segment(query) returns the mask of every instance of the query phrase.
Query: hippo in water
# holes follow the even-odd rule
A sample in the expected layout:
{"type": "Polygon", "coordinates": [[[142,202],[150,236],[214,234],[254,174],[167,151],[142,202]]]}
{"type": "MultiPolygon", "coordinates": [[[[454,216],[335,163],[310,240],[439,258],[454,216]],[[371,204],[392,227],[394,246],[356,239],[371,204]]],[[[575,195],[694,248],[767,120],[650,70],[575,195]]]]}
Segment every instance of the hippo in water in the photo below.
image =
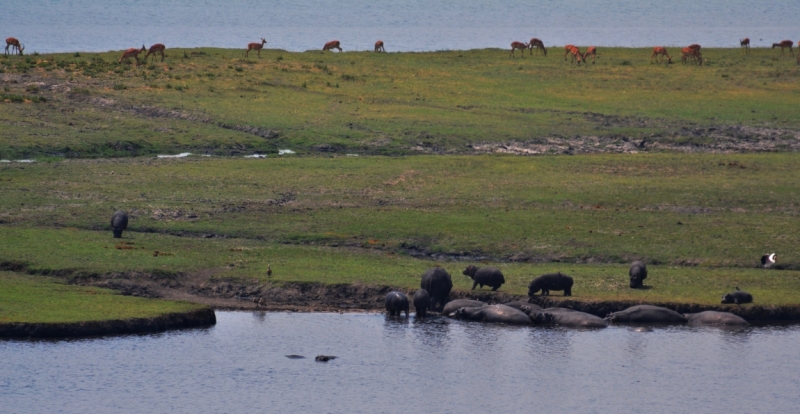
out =
{"type": "Polygon", "coordinates": [[[460,308],[451,315],[455,318],[476,321],[494,323],[504,323],[522,325],[530,325],[531,321],[528,315],[517,309],[503,305],[489,305],[478,307],[470,307],[460,308]]]}
{"type": "Polygon", "coordinates": [[[612,313],[606,316],[606,320],[613,323],[686,323],[687,319],[679,313],[666,308],[649,305],[638,305],[626,309],[622,311],[612,313]]]}
{"type": "Polygon", "coordinates": [[[737,304],[750,303],[754,300],[752,296],[749,292],[742,291],[736,286],[736,291],[729,293],[725,294],[722,298],[721,304],[737,304]]]}
{"type": "Polygon", "coordinates": [[[505,281],[503,274],[499,269],[492,267],[487,267],[479,268],[470,264],[463,272],[463,275],[471,277],[474,282],[472,287],[473,291],[479,284],[481,288],[485,285],[492,287],[492,291],[496,291],[505,281]]]}
{"type": "Polygon", "coordinates": [[[556,273],[544,274],[531,281],[528,286],[528,296],[531,297],[540,290],[542,291],[541,295],[549,295],[550,290],[564,290],[564,296],[571,296],[571,289],[574,283],[573,278],[560,272],[556,273]]]}
{"type": "Polygon", "coordinates": [[[442,314],[449,315],[457,310],[461,308],[468,307],[477,307],[486,306],[487,304],[483,302],[474,300],[464,299],[459,299],[448,302],[442,310],[442,314]]]}
{"type": "Polygon", "coordinates": [[[422,276],[420,287],[428,292],[431,298],[431,301],[429,309],[434,310],[440,309],[446,304],[453,285],[451,275],[445,270],[439,267],[435,267],[425,271],[422,276]]]}
{"type": "Polygon", "coordinates": [[[403,292],[393,291],[388,293],[385,299],[385,307],[390,316],[401,316],[401,312],[405,312],[406,317],[410,316],[409,315],[409,302],[407,297],[403,292]]]}
{"type": "Polygon", "coordinates": [[[682,316],[686,317],[691,325],[716,325],[739,326],[749,325],[747,324],[749,323],[742,318],[730,312],[708,311],[696,313],[687,313],[682,316]]]}
{"type": "Polygon", "coordinates": [[[113,238],[121,238],[123,231],[127,228],[128,222],[128,216],[126,212],[121,210],[117,210],[119,211],[114,212],[111,218],[111,224],[113,231],[113,238]]]}
{"type": "Polygon", "coordinates": [[[418,289],[415,293],[413,297],[413,303],[416,310],[416,317],[426,317],[427,311],[431,304],[431,298],[427,290],[423,289],[418,289]]]}
{"type": "Polygon", "coordinates": [[[532,311],[528,313],[533,323],[537,324],[558,325],[567,327],[586,328],[605,328],[609,324],[603,319],[594,315],[570,309],[562,308],[547,308],[542,310],[532,311]]]}
{"type": "Polygon", "coordinates": [[[647,269],[645,263],[638,261],[634,261],[631,266],[629,272],[630,284],[630,288],[643,288],[643,281],[647,276],[647,269]]]}

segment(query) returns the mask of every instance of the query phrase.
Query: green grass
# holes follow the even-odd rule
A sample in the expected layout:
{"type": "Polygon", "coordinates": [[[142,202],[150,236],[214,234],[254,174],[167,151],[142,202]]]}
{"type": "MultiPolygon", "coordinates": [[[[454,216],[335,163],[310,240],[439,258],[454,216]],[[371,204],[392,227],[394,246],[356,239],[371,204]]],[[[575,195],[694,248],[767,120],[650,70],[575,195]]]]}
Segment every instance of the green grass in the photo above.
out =
{"type": "Polygon", "coordinates": [[[202,306],[188,303],[148,299],[120,295],[108,289],[67,285],[57,279],[39,276],[35,277],[8,272],[0,272],[0,323],[60,323],[147,318],[169,313],[184,312],[200,308],[202,306]]]}
{"type": "MultiPolygon", "coordinates": [[[[5,83],[0,114],[0,159],[62,154],[71,157],[102,157],[189,151],[222,154],[235,154],[291,148],[300,152],[313,152],[322,144],[341,151],[375,154],[404,154],[429,151],[455,153],[469,152],[469,146],[487,142],[534,141],[550,138],[597,137],[612,140],[622,138],[685,145],[703,142],[696,136],[711,127],[750,126],[777,129],[777,133],[795,133],[800,125],[795,109],[800,101],[800,69],[791,58],[779,58],[776,50],[756,49],[746,56],[737,49],[704,49],[706,65],[650,64],[650,49],[602,48],[596,64],[573,66],[563,60],[563,55],[555,46],[548,57],[509,58],[507,51],[495,49],[417,53],[376,54],[368,52],[324,53],[320,51],[297,53],[264,49],[261,58],[244,59],[242,50],[204,48],[190,51],[205,54],[184,59],[184,50],[173,50],[166,62],[152,62],[138,66],[115,63],[120,52],[93,54],[58,54],[0,59],[0,70],[18,82],[5,83]],[[220,127],[218,123],[279,132],[267,140],[246,131],[220,127]],[[144,111],[143,107],[162,109],[171,113],[144,111]]],[[[758,141],[764,138],[745,132],[726,132],[758,141]]]]}

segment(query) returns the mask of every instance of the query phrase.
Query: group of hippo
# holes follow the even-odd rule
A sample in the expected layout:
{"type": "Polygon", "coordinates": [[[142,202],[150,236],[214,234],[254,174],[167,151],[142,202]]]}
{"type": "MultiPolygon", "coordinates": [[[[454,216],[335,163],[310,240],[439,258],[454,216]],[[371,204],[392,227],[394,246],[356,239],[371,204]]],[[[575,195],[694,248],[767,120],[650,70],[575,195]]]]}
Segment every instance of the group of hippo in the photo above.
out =
{"type": "MultiPolygon", "coordinates": [[[[748,324],[744,319],[730,312],[709,311],[681,314],[666,308],[650,305],[637,305],[621,311],[608,314],[605,318],[571,309],[554,307],[544,308],[526,301],[517,301],[491,305],[480,301],[467,299],[448,300],[453,285],[450,274],[439,266],[424,272],[421,279],[421,288],[415,292],[412,299],[418,317],[425,317],[429,311],[439,311],[446,316],[464,320],[522,325],[557,325],[567,327],[594,328],[604,328],[610,323],[654,324],[676,323],[705,324],[739,326],[748,324]]],[[[565,296],[571,296],[573,278],[559,272],[539,276],[530,282],[528,292],[529,297],[540,291],[542,295],[548,295],[550,290],[563,291],[565,296]]],[[[487,285],[496,291],[505,281],[500,270],[492,267],[477,268],[469,265],[462,273],[474,279],[473,287],[487,285]]],[[[389,316],[409,315],[410,302],[405,293],[392,291],[385,296],[385,307],[389,316]]],[[[639,287],[647,273],[646,266],[641,262],[635,262],[631,267],[630,273],[632,288],[635,280],[639,287]]],[[[746,292],[739,291],[737,286],[737,291],[724,295],[722,303],[747,303],[752,301],[752,296],[746,292]]]]}

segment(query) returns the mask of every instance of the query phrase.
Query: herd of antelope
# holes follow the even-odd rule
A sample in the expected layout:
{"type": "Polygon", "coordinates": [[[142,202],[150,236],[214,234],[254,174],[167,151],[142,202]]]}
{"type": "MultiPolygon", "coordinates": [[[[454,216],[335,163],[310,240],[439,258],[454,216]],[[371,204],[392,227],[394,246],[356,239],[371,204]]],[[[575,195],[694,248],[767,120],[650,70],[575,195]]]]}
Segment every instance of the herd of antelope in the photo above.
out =
{"type": "MultiPolygon", "coordinates": [[[[132,56],[139,65],[139,54],[147,51],[144,60],[147,61],[151,55],[160,55],[162,63],[165,57],[165,45],[157,42],[148,49],[143,45],[139,48],[131,48],[124,51],[118,62],[129,62],[132,56]]],[[[564,57],[565,61],[570,58],[571,64],[578,64],[585,63],[591,55],[593,65],[597,56],[597,50],[595,46],[589,46],[583,54],[577,46],[569,44],[564,47],[564,57]]],[[[511,43],[511,57],[515,57],[515,51],[519,50],[522,58],[524,55],[524,50],[528,50],[530,55],[533,55],[533,49],[544,56],[547,57],[547,49],[544,45],[543,41],[537,38],[533,38],[527,43],[515,41],[511,43]]],[[[681,49],[681,61],[685,63],[690,62],[702,65],[703,61],[700,44],[693,44],[681,49]]],[[[22,55],[25,48],[15,37],[8,37],[6,41],[5,54],[8,55],[11,48],[11,54],[22,55]]],[[[652,51],[651,60],[660,63],[666,58],[668,63],[672,63],[672,58],[664,46],[655,46],[652,51]]],[[[263,37],[260,42],[248,43],[245,53],[245,58],[249,57],[249,52],[254,49],[260,59],[260,52],[267,42],[263,37]]],[[[792,40],[784,40],[780,42],[772,44],[772,48],[781,47],[781,56],[785,55],[785,49],[789,48],[790,54],[794,56],[792,40]]],[[[322,51],[331,51],[335,49],[342,53],[341,44],[337,39],[324,44],[322,51]]],[[[750,38],[740,39],[740,46],[747,55],[750,51],[750,38]]],[[[384,41],[378,40],[374,46],[374,52],[385,52],[384,41]]],[[[797,56],[797,64],[800,65],[800,51],[797,56]]],[[[800,50],[800,40],[797,46],[800,50]]]]}

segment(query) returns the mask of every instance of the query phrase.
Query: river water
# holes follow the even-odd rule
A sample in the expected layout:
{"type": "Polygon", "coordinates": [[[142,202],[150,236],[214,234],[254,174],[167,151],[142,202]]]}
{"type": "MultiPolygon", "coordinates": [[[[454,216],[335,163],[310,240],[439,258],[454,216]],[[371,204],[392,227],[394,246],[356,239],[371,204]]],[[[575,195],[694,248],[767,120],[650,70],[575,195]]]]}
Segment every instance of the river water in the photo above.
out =
{"type": "Polygon", "coordinates": [[[750,37],[754,46],[768,46],[783,39],[798,40],[797,19],[800,14],[800,0],[752,1],[748,0],[508,0],[501,2],[490,0],[230,0],[222,1],[200,0],[17,0],[3,2],[0,18],[0,36],[18,37],[30,52],[108,51],[161,42],[170,47],[242,47],[263,37],[268,41],[267,47],[298,51],[318,49],[328,40],[339,39],[345,50],[371,50],[376,39],[384,40],[388,51],[425,51],[495,47],[507,48],[512,40],[526,41],[533,37],[542,38],[546,45],[578,44],[582,45],[644,47],[659,45],[673,46],[699,43],[707,47],[737,47],[740,38],[750,37]]]}
{"type": "Polygon", "coordinates": [[[769,326],[729,330],[714,328],[666,327],[643,333],[617,326],[601,330],[580,330],[489,325],[436,318],[423,321],[372,314],[324,314],[217,312],[218,325],[207,329],[176,331],[161,334],[61,341],[0,341],[0,410],[4,413],[62,412],[272,412],[395,413],[408,412],[463,413],[577,412],[584,413],[714,413],[795,412],[800,403],[798,363],[800,356],[800,326],[769,326]],[[318,354],[339,356],[327,363],[313,361],[318,354]],[[306,359],[287,359],[286,354],[305,355],[306,359]]]}

